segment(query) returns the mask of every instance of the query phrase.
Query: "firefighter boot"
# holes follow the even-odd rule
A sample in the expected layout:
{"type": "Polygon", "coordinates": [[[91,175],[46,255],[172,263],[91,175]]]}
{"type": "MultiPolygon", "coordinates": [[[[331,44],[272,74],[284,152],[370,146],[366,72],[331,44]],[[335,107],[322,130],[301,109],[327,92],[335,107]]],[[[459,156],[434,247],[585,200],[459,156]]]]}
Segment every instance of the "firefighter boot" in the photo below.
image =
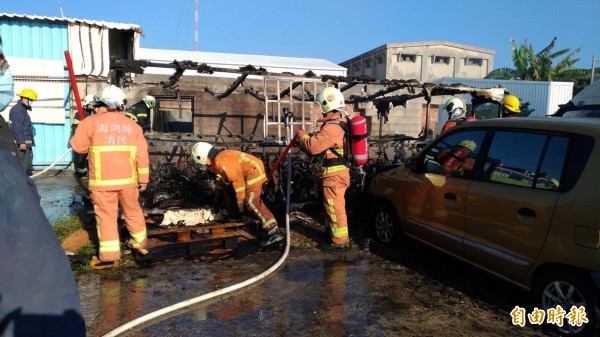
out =
{"type": "Polygon", "coordinates": [[[99,260],[95,255],[89,263],[89,266],[93,269],[95,270],[104,269],[114,268],[119,267],[119,260],[115,261],[103,262],[99,260]]]}
{"type": "Polygon", "coordinates": [[[266,247],[280,242],[285,239],[284,234],[284,232],[277,227],[275,227],[272,229],[260,240],[259,245],[261,247],[266,247]]]}

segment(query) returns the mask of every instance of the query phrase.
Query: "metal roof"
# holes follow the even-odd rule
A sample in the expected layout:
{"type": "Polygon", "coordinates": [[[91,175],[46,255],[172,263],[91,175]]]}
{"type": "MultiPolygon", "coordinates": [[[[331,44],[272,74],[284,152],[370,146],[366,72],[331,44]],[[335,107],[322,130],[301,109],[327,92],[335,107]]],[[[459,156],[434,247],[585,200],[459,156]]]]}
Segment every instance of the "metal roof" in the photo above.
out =
{"type": "Polygon", "coordinates": [[[175,60],[181,61],[186,60],[202,63],[212,66],[219,67],[235,66],[236,67],[250,65],[268,68],[279,68],[302,69],[317,71],[322,70],[340,72],[345,72],[347,69],[325,59],[286,57],[245,54],[237,54],[195,51],[175,50],[140,48],[136,57],[136,59],[161,62],[166,61],[171,62],[175,60]]]}
{"type": "Polygon", "coordinates": [[[126,23],[118,23],[102,21],[86,20],[85,19],[52,17],[32,15],[16,14],[4,13],[0,13],[0,19],[8,19],[30,21],[41,21],[63,23],[72,23],[93,25],[98,26],[105,27],[110,29],[125,30],[132,30],[138,33],[143,35],[143,32],[140,26],[138,25],[126,23]]]}

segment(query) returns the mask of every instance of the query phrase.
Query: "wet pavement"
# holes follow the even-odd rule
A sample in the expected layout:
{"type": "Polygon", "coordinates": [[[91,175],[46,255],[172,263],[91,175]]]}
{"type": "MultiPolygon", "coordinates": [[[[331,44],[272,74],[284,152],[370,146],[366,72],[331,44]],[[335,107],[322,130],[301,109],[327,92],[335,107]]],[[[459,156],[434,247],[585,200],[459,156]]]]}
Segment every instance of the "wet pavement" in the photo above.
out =
{"type": "MultiPolygon", "coordinates": [[[[138,327],[122,335],[143,337],[208,336],[433,336],[555,336],[535,326],[514,326],[509,312],[516,306],[529,308],[529,294],[491,276],[410,240],[392,248],[372,243],[368,252],[357,245],[350,251],[338,252],[326,251],[313,247],[324,242],[324,230],[315,215],[294,212],[291,222],[292,247],[285,263],[271,275],[257,284],[209,301],[185,308],[138,327]],[[300,234],[316,244],[298,244],[300,234]]],[[[198,257],[160,262],[150,266],[123,267],[116,270],[78,271],[75,276],[80,289],[81,303],[89,337],[100,336],[136,318],[164,307],[232,285],[255,276],[272,266],[282,256],[280,251],[262,251],[245,246],[239,253],[220,259],[198,257]]],[[[72,175],[61,174],[36,180],[43,204],[47,202],[45,211],[71,212],[73,202],[82,192],[72,175]],[[54,199],[51,194],[64,191],[62,198],[54,199]]],[[[350,225],[350,234],[359,232],[361,218],[353,214],[350,225]]]]}
{"type": "Polygon", "coordinates": [[[59,171],[49,171],[33,178],[41,198],[40,203],[44,212],[51,223],[61,218],[77,214],[83,209],[86,192],[80,180],[75,177],[73,171],[65,170],[59,171]]]}
{"type": "MultiPolygon", "coordinates": [[[[285,264],[267,279],[257,284],[216,299],[189,307],[134,329],[123,335],[172,337],[181,336],[459,336],[554,336],[537,329],[512,325],[510,312],[516,305],[527,306],[527,294],[499,281],[419,245],[408,244],[409,253],[402,250],[366,252],[358,249],[346,252],[329,252],[316,249],[292,249],[285,264]]],[[[135,267],[82,273],[77,276],[89,336],[99,336],[135,318],[167,306],[241,282],[267,269],[279,258],[280,252],[254,252],[243,257],[218,261],[180,260],[160,263],[148,268],[135,267]]]]}

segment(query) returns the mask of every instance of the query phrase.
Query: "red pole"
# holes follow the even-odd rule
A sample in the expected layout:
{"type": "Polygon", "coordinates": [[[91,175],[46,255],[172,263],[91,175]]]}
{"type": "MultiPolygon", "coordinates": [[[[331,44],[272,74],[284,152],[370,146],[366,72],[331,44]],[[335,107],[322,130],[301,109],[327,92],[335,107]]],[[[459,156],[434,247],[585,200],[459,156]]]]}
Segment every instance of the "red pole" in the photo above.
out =
{"type": "Polygon", "coordinates": [[[79,93],[75,77],[71,58],[68,50],[65,50],[64,52],[67,64],[71,86],[73,90],[75,98],[78,113],[80,121],[84,119],[85,117],[83,110],[79,93]]]}
{"type": "Polygon", "coordinates": [[[295,143],[297,141],[297,137],[295,135],[290,142],[284,150],[278,159],[275,163],[271,170],[268,174],[267,178],[270,180],[276,170],[287,153],[295,143]]]}

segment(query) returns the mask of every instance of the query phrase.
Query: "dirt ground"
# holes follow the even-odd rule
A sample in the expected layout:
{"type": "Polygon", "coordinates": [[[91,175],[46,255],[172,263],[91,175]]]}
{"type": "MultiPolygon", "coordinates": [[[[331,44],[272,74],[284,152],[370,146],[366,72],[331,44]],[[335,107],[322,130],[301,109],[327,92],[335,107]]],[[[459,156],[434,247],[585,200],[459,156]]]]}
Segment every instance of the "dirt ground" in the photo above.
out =
{"type": "MultiPolygon", "coordinates": [[[[123,335],[172,337],[179,336],[412,336],[418,337],[435,336],[499,336],[557,336],[536,326],[514,326],[509,312],[516,306],[530,308],[528,293],[431,249],[411,241],[405,241],[393,247],[382,246],[369,238],[368,220],[360,210],[361,202],[347,205],[353,246],[349,251],[333,252],[319,248],[328,241],[319,206],[314,204],[294,205],[290,218],[291,247],[286,260],[280,268],[259,283],[219,298],[185,308],[132,329],[123,335]]],[[[113,270],[81,270],[80,264],[86,257],[75,257],[72,261],[80,291],[82,309],[89,337],[101,336],[136,318],[163,308],[249,279],[269,268],[282,256],[282,249],[259,250],[255,242],[247,242],[227,254],[217,256],[203,255],[145,265],[135,264],[113,270]]],[[[61,185],[74,185],[71,180],[58,176],[36,182],[43,204],[48,202],[49,191],[61,191],[61,185]]],[[[92,231],[80,231],[62,243],[65,250],[76,251],[77,247],[95,238],[92,231]]],[[[285,225],[285,215],[280,212],[277,216],[281,227],[285,225]]]]}

